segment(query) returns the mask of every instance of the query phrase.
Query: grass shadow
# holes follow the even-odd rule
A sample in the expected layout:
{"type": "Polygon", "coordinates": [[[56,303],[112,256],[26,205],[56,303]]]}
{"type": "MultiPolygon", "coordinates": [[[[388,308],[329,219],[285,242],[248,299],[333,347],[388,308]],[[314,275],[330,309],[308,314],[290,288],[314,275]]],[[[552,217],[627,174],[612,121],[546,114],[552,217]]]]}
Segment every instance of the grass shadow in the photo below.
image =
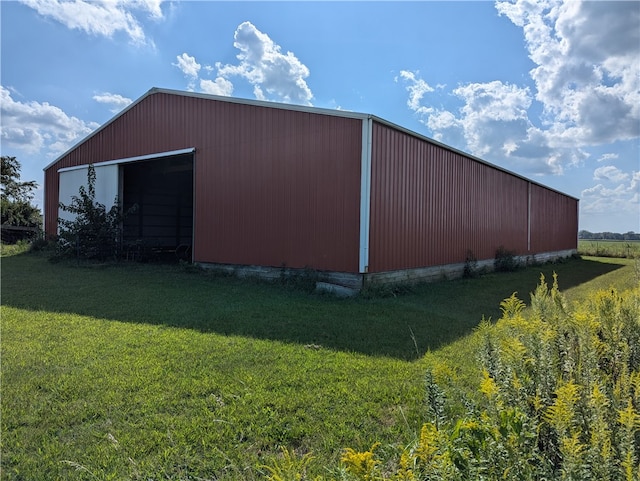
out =
{"type": "Polygon", "coordinates": [[[542,273],[550,280],[554,271],[558,273],[562,291],[602,277],[623,267],[625,263],[604,263],[593,260],[575,259],[558,264],[530,268],[507,274],[489,274],[484,277],[421,285],[400,296],[368,299],[359,298],[342,300],[320,295],[312,295],[279,285],[216,276],[175,266],[129,264],[78,267],[70,264],[53,264],[38,255],[18,255],[2,258],[2,304],[27,310],[71,313],[125,322],[144,323],[259,339],[264,339],[407,360],[412,360],[470,333],[484,317],[499,318],[499,302],[517,291],[520,298],[527,302],[542,273]]]}

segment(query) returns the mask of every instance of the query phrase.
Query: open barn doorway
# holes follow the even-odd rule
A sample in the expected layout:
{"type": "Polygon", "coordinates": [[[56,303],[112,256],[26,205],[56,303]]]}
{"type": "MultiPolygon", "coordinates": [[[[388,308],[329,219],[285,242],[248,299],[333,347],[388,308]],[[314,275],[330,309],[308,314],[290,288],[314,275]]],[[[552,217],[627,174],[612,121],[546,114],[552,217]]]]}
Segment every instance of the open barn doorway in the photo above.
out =
{"type": "Polygon", "coordinates": [[[178,155],[121,164],[121,193],[123,212],[133,209],[123,221],[123,238],[124,254],[129,260],[162,261],[192,260],[193,230],[193,175],[194,153],[178,155]]]}

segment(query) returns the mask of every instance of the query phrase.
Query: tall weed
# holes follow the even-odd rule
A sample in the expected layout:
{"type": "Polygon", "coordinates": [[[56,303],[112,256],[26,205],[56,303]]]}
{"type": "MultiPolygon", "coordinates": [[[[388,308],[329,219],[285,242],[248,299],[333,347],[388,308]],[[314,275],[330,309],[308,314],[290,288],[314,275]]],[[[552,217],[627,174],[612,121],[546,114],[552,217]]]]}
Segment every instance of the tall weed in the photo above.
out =
{"type": "Polygon", "coordinates": [[[378,457],[377,443],[368,451],[360,452],[348,448],[342,453],[342,480],[371,480],[396,481],[481,479],[486,480],[592,480],[629,481],[640,480],[640,287],[620,294],[616,289],[594,292],[587,301],[570,308],[559,289],[555,274],[552,285],[548,286],[543,275],[531,299],[531,310],[524,310],[524,304],[514,294],[501,303],[502,317],[496,326],[484,321],[476,333],[483,341],[480,354],[483,371],[478,400],[467,402],[468,412],[457,419],[446,408],[446,392],[437,385],[431,372],[427,376],[426,415],[428,419],[415,442],[385,461],[378,457]]]}
{"type": "Polygon", "coordinates": [[[521,266],[516,256],[516,252],[511,250],[506,249],[504,246],[500,246],[495,252],[494,267],[495,271],[500,272],[513,272],[519,269],[521,266]]]}

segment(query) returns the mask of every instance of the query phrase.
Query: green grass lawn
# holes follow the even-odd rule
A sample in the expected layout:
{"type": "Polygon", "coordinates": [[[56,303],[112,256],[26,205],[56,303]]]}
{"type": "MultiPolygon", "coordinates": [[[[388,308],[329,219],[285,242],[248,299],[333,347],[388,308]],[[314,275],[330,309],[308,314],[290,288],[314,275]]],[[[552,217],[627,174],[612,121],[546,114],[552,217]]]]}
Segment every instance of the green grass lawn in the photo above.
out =
{"type": "Polygon", "coordinates": [[[327,466],[337,466],[342,447],[367,448],[376,440],[386,445],[406,444],[415,438],[424,419],[424,374],[435,365],[437,374],[464,389],[476,387],[474,329],[483,317],[499,318],[499,302],[516,290],[524,301],[537,284],[542,271],[550,280],[553,270],[559,274],[560,286],[570,300],[580,298],[593,288],[630,287],[638,283],[634,260],[590,258],[473,279],[424,285],[396,297],[341,300],[276,285],[221,277],[176,266],[133,265],[89,266],[54,264],[39,256],[22,254],[2,258],[1,372],[2,376],[2,479],[260,479],[260,465],[271,462],[280,446],[315,455],[310,471],[324,474],[327,466]]]}

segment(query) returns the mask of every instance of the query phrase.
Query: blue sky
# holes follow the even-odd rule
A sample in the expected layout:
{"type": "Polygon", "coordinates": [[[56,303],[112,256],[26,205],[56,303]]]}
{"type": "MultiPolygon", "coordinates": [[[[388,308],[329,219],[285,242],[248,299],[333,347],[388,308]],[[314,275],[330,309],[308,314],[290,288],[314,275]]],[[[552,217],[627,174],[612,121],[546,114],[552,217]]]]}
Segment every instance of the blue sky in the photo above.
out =
{"type": "MultiPolygon", "coordinates": [[[[21,160],[24,180],[43,181],[42,168],[154,86],[371,113],[581,199],[580,228],[592,231],[640,232],[640,2],[523,1],[505,2],[172,2],[153,0],[95,2],[52,0],[26,0],[22,2],[1,2],[1,152],[21,160]]],[[[42,191],[37,192],[36,203],[42,203],[42,191]]]]}

